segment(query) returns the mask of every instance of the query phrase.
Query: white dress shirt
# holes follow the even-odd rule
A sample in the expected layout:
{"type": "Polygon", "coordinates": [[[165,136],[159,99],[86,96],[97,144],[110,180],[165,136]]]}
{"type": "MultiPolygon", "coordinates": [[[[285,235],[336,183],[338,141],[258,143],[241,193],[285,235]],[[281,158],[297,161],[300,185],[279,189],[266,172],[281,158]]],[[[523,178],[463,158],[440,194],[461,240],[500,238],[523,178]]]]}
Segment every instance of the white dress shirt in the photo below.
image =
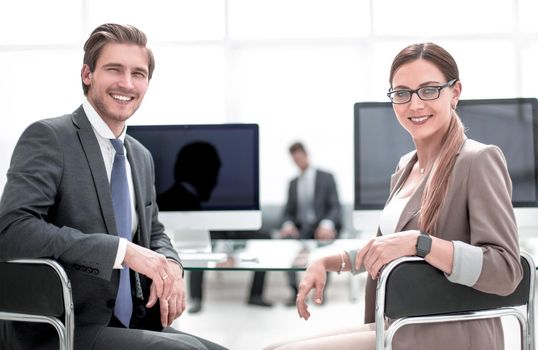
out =
{"type": "MultiPolygon", "coordinates": [[[[102,155],[108,179],[110,184],[112,168],[116,151],[109,140],[115,138],[116,138],[112,131],[95,110],[91,104],[85,99],[83,103],[83,109],[91,125],[97,139],[102,155]]],[[[130,164],[126,158],[126,165],[128,185],[130,194],[131,210],[131,216],[132,220],[131,225],[132,230],[131,232],[134,236],[138,223],[138,219],[135,208],[135,198],[132,175],[130,164]]],[[[114,269],[120,269],[125,256],[128,241],[124,238],[120,238],[117,255],[114,264],[114,269]]],[[[126,133],[126,126],[122,133],[118,138],[124,142],[126,133]]],[[[127,151],[124,146],[125,157],[127,158],[127,151]]]]}

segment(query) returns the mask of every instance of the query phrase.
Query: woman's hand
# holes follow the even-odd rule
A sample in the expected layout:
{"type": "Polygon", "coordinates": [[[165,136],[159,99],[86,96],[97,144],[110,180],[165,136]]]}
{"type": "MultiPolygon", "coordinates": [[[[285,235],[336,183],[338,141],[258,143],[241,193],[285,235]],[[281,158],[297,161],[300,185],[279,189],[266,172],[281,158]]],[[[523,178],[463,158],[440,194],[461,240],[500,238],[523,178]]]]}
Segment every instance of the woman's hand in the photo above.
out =
{"type": "Polygon", "coordinates": [[[416,254],[416,246],[417,240],[420,234],[419,230],[408,230],[374,238],[367,243],[358,253],[356,257],[356,269],[358,270],[362,264],[373,279],[377,278],[380,270],[384,265],[398,258],[405,256],[411,256],[416,254]]]}
{"type": "Polygon", "coordinates": [[[327,270],[323,259],[319,259],[309,265],[303,278],[299,285],[299,287],[296,301],[296,305],[299,316],[307,321],[310,316],[306,302],[309,293],[312,289],[316,289],[314,302],[318,304],[322,303],[324,289],[326,282],[326,276],[327,270]]]}

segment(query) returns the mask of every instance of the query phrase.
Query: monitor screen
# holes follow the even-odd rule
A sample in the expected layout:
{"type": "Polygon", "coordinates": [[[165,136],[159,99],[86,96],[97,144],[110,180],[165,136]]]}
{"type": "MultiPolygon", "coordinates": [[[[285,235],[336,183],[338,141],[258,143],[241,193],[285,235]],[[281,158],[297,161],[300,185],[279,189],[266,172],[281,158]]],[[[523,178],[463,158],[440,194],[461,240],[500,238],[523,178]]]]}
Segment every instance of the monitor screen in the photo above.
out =
{"type": "MultiPolygon", "coordinates": [[[[480,142],[499,146],[505,155],[513,186],[513,206],[518,207],[538,207],[538,101],[534,98],[459,100],[457,111],[466,129],[467,136],[480,142]]],[[[390,178],[401,156],[415,148],[409,133],[397,122],[391,102],[366,102],[355,104],[354,110],[355,126],[354,148],[355,166],[355,195],[354,210],[382,209],[389,195],[390,178]]]]}
{"type": "Polygon", "coordinates": [[[258,126],[254,124],[214,124],[212,125],[148,125],[128,126],[127,133],[143,144],[151,152],[155,166],[155,186],[161,221],[171,230],[187,229],[227,230],[238,229],[255,229],[259,227],[258,216],[261,216],[259,202],[259,147],[258,126]],[[248,214],[256,213],[256,219],[249,221],[248,214]]]}

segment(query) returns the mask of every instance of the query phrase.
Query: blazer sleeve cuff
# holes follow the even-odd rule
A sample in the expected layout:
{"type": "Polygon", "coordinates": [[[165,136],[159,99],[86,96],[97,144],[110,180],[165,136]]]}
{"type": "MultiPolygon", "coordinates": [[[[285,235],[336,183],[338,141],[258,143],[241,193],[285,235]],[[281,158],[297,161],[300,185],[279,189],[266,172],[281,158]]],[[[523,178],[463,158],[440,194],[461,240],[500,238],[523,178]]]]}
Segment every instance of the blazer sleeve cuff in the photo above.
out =
{"type": "Polygon", "coordinates": [[[121,269],[123,268],[122,264],[125,257],[127,245],[127,239],[123,238],[120,238],[117,252],[113,268],[116,269],[121,269]]]}
{"type": "Polygon", "coordinates": [[[352,250],[345,251],[348,256],[349,257],[351,266],[350,267],[350,272],[354,275],[365,271],[365,269],[362,265],[357,271],[356,266],[356,256],[358,252],[356,249],[352,250]]]}
{"type": "Polygon", "coordinates": [[[483,262],[483,253],[482,248],[459,241],[453,241],[454,250],[454,254],[452,272],[450,275],[445,274],[449,281],[471,287],[475,285],[479,278],[482,270],[483,262]]]}

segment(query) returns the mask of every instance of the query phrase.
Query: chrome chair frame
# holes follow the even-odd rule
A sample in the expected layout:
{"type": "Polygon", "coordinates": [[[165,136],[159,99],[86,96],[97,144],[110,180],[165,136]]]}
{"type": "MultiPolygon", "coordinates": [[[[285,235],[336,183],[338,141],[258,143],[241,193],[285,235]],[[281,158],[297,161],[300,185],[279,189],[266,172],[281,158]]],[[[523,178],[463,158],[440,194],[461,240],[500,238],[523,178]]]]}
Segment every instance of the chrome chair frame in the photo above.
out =
{"type": "Polygon", "coordinates": [[[63,298],[64,314],[63,320],[56,316],[43,314],[25,313],[9,310],[4,311],[0,310],[0,320],[28,322],[43,323],[47,323],[53,326],[58,334],[60,347],[61,350],[72,350],[74,337],[74,319],[73,302],[70,282],[66,273],[62,266],[56,261],[49,259],[20,259],[6,262],[12,264],[44,265],[50,267],[56,274],[61,284],[63,298]]]}
{"type": "MultiPolygon", "coordinates": [[[[528,297],[525,312],[515,307],[517,305],[505,306],[491,309],[476,311],[467,311],[456,313],[448,313],[428,315],[409,316],[405,316],[395,319],[385,330],[386,310],[386,290],[389,277],[395,268],[401,264],[411,262],[424,261],[424,259],[417,257],[405,257],[397,259],[386,265],[381,272],[377,285],[376,296],[376,311],[375,315],[376,329],[376,350],[391,350],[393,338],[396,332],[403,326],[413,324],[449,322],[493,318],[504,316],[513,316],[518,320],[520,327],[521,348],[525,350],[535,350],[534,301],[535,275],[536,269],[534,262],[531,256],[525,252],[521,252],[522,261],[528,264],[530,273],[528,297]]],[[[432,266],[428,265],[432,269],[436,269],[432,266]]]]}

